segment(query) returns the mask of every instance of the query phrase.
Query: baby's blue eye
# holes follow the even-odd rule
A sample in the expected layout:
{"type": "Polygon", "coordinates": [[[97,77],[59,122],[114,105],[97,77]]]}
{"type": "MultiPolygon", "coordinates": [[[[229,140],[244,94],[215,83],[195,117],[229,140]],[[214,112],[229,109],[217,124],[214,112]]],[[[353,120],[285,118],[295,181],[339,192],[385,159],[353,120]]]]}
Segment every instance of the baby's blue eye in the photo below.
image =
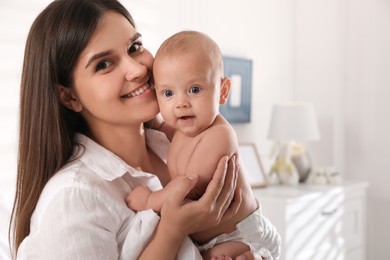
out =
{"type": "Polygon", "coordinates": [[[192,86],[189,91],[190,93],[194,93],[195,94],[200,92],[200,87],[196,86],[192,86]]]}
{"type": "Polygon", "coordinates": [[[165,97],[169,97],[173,96],[173,91],[169,90],[167,90],[163,92],[163,94],[165,97]]]}

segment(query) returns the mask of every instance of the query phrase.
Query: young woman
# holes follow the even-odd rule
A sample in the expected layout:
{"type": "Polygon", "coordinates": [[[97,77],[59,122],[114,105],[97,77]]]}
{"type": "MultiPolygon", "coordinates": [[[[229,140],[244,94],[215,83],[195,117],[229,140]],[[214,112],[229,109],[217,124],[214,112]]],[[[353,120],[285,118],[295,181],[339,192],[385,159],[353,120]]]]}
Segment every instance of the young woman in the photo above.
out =
{"type": "Polygon", "coordinates": [[[184,198],[197,182],[196,172],[179,179],[180,185],[171,191],[161,210],[161,217],[152,211],[136,213],[127,208],[125,197],[135,186],[144,185],[153,190],[161,189],[169,180],[165,160],[168,142],[162,133],[144,128],[144,123],[156,117],[159,112],[155,94],[150,85],[153,57],[142,45],[141,36],[135,28],[133,20],[125,8],[115,0],[58,0],[51,3],[37,18],[32,26],[27,40],[21,84],[19,149],[17,189],[10,231],[10,235],[14,256],[19,259],[139,259],[174,259],[196,259],[200,257],[199,252],[186,235],[210,228],[230,219],[236,212],[241,202],[240,189],[236,189],[237,169],[234,162],[226,157],[222,158],[204,195],[198,201],[189,201],[184,198]]]}

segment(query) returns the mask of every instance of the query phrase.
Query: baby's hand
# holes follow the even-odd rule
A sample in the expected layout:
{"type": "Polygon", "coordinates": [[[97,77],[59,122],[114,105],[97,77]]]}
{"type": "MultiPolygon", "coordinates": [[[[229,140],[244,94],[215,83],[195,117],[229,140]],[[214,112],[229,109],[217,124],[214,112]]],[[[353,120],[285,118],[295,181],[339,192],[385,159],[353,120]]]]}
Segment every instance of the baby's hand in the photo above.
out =
{"type": "Polygon", "coordinates": [[[149,195],[153,192],[148,188],[143,186],[139,186],[134,189],[134,190],[130,192],[126,199],[127,204],[129,208],[135,211],[139,211],[148,209],[147,208],[147,202],[149,195]]]}

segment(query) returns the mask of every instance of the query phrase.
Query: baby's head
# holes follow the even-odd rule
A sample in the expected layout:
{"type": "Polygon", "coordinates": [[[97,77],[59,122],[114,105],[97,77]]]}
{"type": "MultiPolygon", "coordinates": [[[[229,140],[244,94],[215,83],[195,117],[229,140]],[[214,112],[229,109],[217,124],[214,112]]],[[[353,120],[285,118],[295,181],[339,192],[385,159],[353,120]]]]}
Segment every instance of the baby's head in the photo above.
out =
{"type": "Polygon", "coordinates": [[[203,33],[195,31],[183,31],[173,35],[164,41],[158,50],[155,59],[158,63],[161,59],[168,58],[176,58],[179,56],[185,56],[189,58],[191,56],[195,58],[200,62],[212,69],[216,76],[223,77],[223,61],[221,52],[219,46],[207,35],[203,33]]]}
{"type": "Polygon", "coordinates": [[[168,124],[188,135],[194,136],[211,125],[219,113],[219,105],[226,102],[230,88],[230,80],[224,76],[222,55],[219,47],[210,37],[203,33],[192,31],[182,31],[168,38],[160,47],[156,55],[153,68],[154,80],[157,95],[162,115],[168,124]]]}

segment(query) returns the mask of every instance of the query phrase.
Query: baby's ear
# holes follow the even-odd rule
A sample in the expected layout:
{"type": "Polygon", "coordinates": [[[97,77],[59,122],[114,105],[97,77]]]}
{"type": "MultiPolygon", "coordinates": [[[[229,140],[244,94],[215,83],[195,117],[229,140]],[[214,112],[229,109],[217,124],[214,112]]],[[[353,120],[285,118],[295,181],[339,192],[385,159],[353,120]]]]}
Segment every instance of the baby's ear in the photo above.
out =
{"type": "Polygon", "coordinates": [[[61,103],[66,107],[76,112],[81,112],[83,108],[81,103],[79,101],[73,89],[64,87],[65,86],[60,85],[57,86],[58,97],[61,103]]]}
{"type": "Polygon", "coordinates": [[[222,105],[226,103],[228,98],[231,86],[231,82],[229,77],[225,77],[222,79],[220,93],[220,98],[219,103],[222,105]]]}

